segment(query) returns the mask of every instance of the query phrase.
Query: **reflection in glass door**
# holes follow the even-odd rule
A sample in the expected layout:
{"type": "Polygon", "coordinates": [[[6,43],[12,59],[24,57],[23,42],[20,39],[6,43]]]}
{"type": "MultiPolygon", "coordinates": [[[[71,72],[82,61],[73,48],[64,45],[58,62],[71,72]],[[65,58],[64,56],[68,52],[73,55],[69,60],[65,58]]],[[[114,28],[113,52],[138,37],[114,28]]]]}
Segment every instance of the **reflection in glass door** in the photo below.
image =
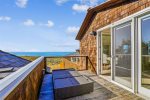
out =
{"type": "Polygon", "coordinates": [[[102,33],[102,37],[101,41],[102,49],[101,47],[102,50],[101,51],[103,52],[101,53],[102,55],[101,54],[102,58],[101,56],[102,60],[101,64],[102,62],[101,67],[102,67],[101,74],[110,76],[111,72],[111,64],[110,60],[112,59],[110,59],[111,53],[111,38],[110,33],[106,33],[108,34],[104,33],[106,34],[102,33]]]}
{"type": "Polygon", "coordinates": [[[139,77],[140,83],[139,81],[140,88],[139,86],[141,92],[147,91],[144,93],[148,93],[148,90],[150,93],[150,16],[146,16],[148,17],[144,17],[140,19],[139,24],[140,28],[139,26],[140,32],[139,31],[140,38],[140,42],[141,46],[140,44],[141,52],[139,53],[140,55],[140,61],[141,63],[139,65],[140,76],[139,77]]]}
{"type": "Polygon", "coordinates": [[[116,81],[116,82],[128,87],[128,88],[132,88],[132,82],[131,77],[132,79],[131,75],[132,77],[131,72],[132,74],[131,68],[132,70],[131,65],[132,65],[131,62],[131,22],[127,22],[129,23],[122,24],[114,28],[114,45],[113,43],[114,47],[114,52],[113,54],[114,58],[113,56],[114,65],[113,69],[114,73],[114,81],[116,81]]]}

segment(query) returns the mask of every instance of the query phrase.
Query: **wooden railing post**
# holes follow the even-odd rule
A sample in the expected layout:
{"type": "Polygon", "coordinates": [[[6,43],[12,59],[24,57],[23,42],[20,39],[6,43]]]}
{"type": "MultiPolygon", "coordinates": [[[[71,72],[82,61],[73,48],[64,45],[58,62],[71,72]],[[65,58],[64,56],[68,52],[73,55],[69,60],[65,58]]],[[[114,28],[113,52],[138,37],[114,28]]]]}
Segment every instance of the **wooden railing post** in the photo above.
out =
{"type": "Polygon", "coordinates": [[[90,64],[90,68],[92,68],[96,74],[96,70],[95,67],[94,67],[92,62],[88,56],[88,60],[90,64]]]}
{"type": "Polygon", "coordinates": [[[47,62],[46,60],[47,60],[45,56],[44,58],[44,67],[46,70],[47,62]]]}
{"type": "Polygon", "coordinates": [[[86,56],[86,70],[88,70],[88,56],[86,56]]]}

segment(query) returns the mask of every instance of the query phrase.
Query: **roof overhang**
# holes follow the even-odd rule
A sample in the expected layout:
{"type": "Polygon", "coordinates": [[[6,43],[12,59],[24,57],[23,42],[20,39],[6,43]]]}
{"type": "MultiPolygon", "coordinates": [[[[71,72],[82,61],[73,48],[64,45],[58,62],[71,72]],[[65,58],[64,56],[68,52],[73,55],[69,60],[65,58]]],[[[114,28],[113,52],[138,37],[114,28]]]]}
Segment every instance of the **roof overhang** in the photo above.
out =
{"type": "Polygon", "coordinates": [[[120,3],[124,2],[125,1],[130,1],[128,0],[108,0],[108,1],[97,6],[93,8],[89,8],[87,12],[87,14],[82,24],[78,33],[76,37],[76,40],[81,40],[83,36],[84,35],[86,30],[92,21],[94,16],[95,15],[99,12],[109,7],[111,7],[120,3]]]}

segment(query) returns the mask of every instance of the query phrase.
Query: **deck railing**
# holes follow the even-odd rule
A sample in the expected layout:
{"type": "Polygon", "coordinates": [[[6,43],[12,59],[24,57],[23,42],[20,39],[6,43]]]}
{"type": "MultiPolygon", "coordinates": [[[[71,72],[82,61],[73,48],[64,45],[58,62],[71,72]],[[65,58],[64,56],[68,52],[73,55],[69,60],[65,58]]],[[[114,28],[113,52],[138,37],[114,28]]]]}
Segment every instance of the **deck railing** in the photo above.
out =
{"type": "Polygon", "coordinates": [[[97,72],[96,71],[91,61],[88,57],[88,56],[62,56],[60,57],[40,57],[35,60],[27,65],[14,72],[0,81],[0,100],[6,99],[7,100],[15,100],[20,99],[33,100],[37,100],[39,91],[43,76],[43,69],[47,66],[48,68],[49,66],[51,70],[58,69],[64,69],[71,68],[75,69],[79,71],[84,70],[92,70],[93,72],[97,72]]]}
{"type": "Polygon", "coordinates": [[[75,69],[79,71],[86,70],[93,70],[91,71],[96,72],[95,68],[92,63],[88,56],[61,56],[59,57],[55,56],[57,57],[53,56],[55,57],[45,57],[45,63],[47,67],[50,67],[51,71],[57,69],[66,69],[71,68],[75,69]]]}
{"type": "Polygon", "coordinates": [[[21,68],[15,72],[4,78],[5,79],[0,80],[0,100],[16,100],[20,99],[27,100],[37,100],[38,98],[38,93],[41,81],[42,81],[43,70],[45,66],[44,65],[44,57],[39,57],[39,58],[25,66],[21,68]]]}

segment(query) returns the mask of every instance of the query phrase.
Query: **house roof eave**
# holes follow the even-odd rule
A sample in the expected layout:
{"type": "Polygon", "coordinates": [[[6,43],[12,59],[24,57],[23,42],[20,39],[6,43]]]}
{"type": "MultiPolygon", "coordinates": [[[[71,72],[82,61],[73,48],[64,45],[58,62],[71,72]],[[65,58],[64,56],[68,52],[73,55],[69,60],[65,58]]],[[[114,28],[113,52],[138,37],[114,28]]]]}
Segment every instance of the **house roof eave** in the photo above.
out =
{"type": "Polygon", "coordinates": [[[105,8],[110,7],[123,2],[126,1],[130,1],[128,0],[108,0],[108,1],[101,4],[95,7],[88,9],[86,16],[83,22],[77,35],[75,39],[77,40],[81,40],[85,33],[86,29],[91,21],[91,19],[92,19],[94,14],[97,13],[102,10],[107,9],[105,8]]]}

